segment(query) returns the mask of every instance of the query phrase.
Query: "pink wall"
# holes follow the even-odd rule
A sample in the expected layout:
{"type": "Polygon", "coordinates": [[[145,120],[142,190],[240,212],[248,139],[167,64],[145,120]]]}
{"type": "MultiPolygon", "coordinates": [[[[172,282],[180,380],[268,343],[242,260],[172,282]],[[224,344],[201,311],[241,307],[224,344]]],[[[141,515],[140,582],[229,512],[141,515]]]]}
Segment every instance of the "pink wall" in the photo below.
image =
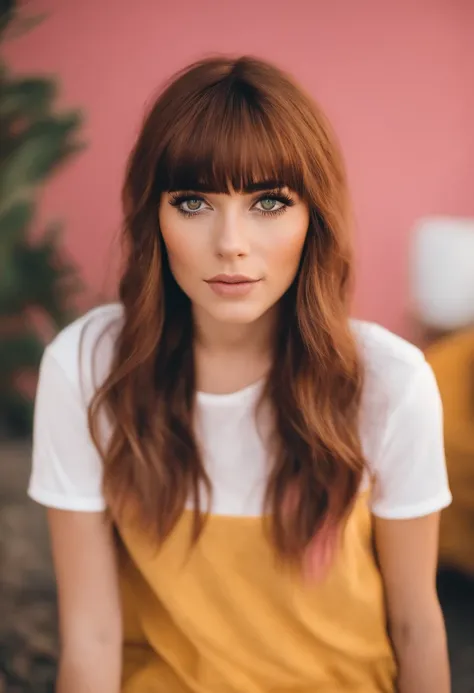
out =
{"type": "Polygon", "coordinates": [[[168,2],[149,0],[29,0],[30,11],[47,10],[51,15],[41,26],[9,47],[11,62],[18,71],[53,72],[61,76],[64,104],[84,108],[87,118],[85,134],[90,147],[46,187],[41,216],[65,219],[67,247],[95,293],[113,285],[117,253],[111,252],[120,221],[119,193],[125,158],[139,123],[144,103],[168,75],[191,60],[213,52],[249,53],[273,60],[294,73],[320,101],[333,120],[345,150],[357,215],[358,286],[357,301],[358,314],[407,334],[407,251],[411,226],[418,217],[429,213],[474,214],[474,93],[472,89],[474,4],[471,0],[400,0],[391,3],[371,0],[329,2],[325,0],[212,0],[168,2]]]}

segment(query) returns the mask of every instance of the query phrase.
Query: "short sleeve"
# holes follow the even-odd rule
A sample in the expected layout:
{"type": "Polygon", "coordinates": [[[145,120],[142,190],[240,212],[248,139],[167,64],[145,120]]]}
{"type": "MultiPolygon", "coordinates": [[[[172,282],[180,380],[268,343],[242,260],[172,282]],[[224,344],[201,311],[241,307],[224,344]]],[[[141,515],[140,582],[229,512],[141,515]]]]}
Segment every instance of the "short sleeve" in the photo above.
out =
{"type": "Polygon", "coordinates": [[[386,431],[374,466],[375,476],[372,492],[371,506],[374,515],[388,519],[405,519],[423,516],[440,510],[448,506],[452,500],[448,483],[444,449],[443,418],[441,399],[433,371],[427,362],[423,361],[417,365],[417,370],[411,379],[401,401],[389,418],[386,431]]]}
{"type": "Polygon", "coordinates": [[[102,462],[90,436],[87,424],[87,406],[76,383],[70,378],[51,352],[46,348],[41,364],[35,404],[33,440],[32,470],[27,494],[39,503],[52,508],[76,511],[103,511],[106,505],[102,493],[102,462]]]}

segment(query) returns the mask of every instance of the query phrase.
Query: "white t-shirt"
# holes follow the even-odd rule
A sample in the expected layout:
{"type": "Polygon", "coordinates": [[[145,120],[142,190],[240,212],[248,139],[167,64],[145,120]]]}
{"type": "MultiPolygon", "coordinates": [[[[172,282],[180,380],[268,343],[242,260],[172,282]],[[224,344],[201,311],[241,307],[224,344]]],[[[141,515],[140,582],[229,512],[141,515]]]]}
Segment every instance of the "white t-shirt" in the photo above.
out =
{"type": "MultiPolygon", "coordinates": [[[[412,518],[435,512],[449,505],[451,498],[447,480],[443,440],[442,406],[434,376],[421,351],[378,325],[359,321],[352,321],[365,365],[366,377],[362,402],[360,432],[364,453],[369,467],[371,511],[377,516],[390,519],[412,518]]],[[[102,463],[89,435],[87,425],[87,407],[97,386],[101,384],[109,372],[114,343],[122,321],[122,307],[116,304],[98,307],[64,329],[47,348],[42,361],[35,410],[32,471],[28,492],[33,499],[49,507],[79,511],[100,511],[106,507],[102,492],[102,463]],[[97,340],[106,327],[106,333],[96,346],[97,340]]],[[[262,436],[255,423],[254,406],[263,385],[259,382],[232,394],[221,395],[197,393],[197,431],[204,453],[204,461],[213,485],[211,513],[221,515],[261,515],[268,469],[268,458],[262,436]]]]}

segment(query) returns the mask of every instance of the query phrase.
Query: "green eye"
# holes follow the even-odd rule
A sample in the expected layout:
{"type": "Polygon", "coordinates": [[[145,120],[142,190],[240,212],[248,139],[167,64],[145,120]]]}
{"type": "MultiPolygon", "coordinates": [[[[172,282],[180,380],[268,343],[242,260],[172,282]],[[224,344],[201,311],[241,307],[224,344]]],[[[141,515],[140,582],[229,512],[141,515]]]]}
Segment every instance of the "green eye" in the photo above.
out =
{"type": "Polygon", "coordinates": [[[278,204],[279,204],[277,200],[270,198],[264,198],[260,200],[260,202],[261,208],[265,211],[273,211],[278,204]]]}

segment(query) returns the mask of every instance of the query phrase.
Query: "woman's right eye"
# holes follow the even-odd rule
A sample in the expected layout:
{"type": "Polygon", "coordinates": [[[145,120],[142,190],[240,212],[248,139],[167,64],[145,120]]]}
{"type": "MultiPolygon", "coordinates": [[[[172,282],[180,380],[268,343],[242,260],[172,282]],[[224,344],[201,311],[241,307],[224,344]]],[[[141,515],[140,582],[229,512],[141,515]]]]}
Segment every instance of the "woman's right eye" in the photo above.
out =
{"type": "Polygon", "coordinates": [[[175,207],[180,213],[189,217],[198,214],[208,207],[204,199],[195,195],[183,194],[172,194],[170,201],[171,206],[175,207]]]}

